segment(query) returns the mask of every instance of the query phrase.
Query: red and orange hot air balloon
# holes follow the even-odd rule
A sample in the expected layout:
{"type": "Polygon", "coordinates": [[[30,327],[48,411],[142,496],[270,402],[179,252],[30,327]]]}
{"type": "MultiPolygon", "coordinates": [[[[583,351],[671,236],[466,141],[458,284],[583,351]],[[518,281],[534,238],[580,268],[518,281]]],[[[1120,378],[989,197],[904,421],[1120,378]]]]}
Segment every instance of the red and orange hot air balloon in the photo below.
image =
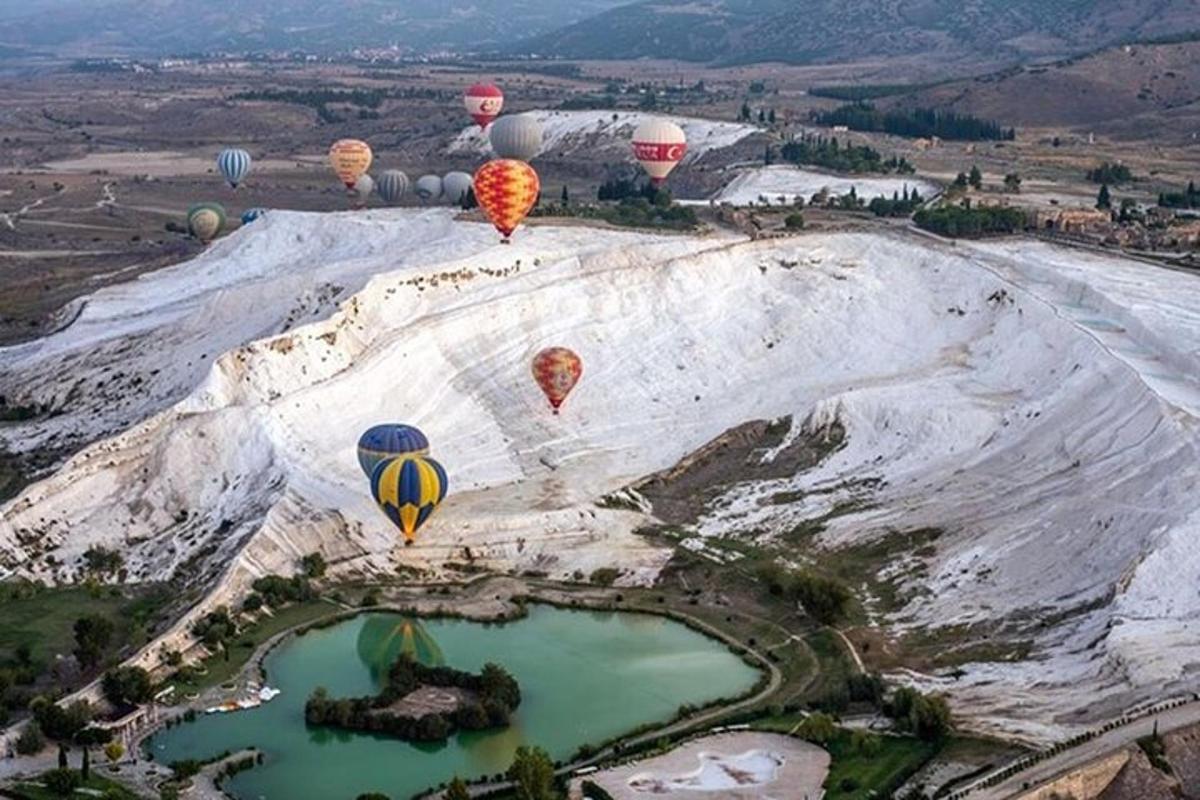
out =
{"type": "Polygon", "coordinates": [[[540,182],[536,171],[526,162],[508,159],[496,159],[488,162],[479,168],[473,177],[473,187],[476,200],[489,219],[504,238],[503,242],[507,243],[514,230],[521,224],[537,200],[540,189],[540,182]]]}
{"type": "Polygon", "coordinates": [[[485,128],[498,117],[503,107],[504,97],[502,91],[493,84],[478,83],[468,88],[464,94],[463,100],[464,106],[472,118],[481,128],[485,128]]]}
{"type": "Polygon", "coordinates": [[[687,149],[686,135],[678,125],[660,118],[651,118],[639,125],[634,132],[632,145],[635,157],[650,177],[653,185],[658,186],[664,182],[669,174],[683,158],[687,149]]]}
{"type": "Polygon", "coordinates": [[[582,373],[582,362],[579,356],[571,350],[563,347],[551,347],[541,351],[534,357],[531,367],[533,376],[557,415],[563,402],[578,382],[582,373]]]}

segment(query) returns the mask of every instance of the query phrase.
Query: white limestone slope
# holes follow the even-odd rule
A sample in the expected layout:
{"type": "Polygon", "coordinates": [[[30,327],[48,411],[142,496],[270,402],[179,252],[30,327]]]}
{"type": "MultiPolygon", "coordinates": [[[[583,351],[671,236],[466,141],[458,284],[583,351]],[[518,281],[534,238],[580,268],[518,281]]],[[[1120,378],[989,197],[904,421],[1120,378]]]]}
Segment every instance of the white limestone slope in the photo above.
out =
{"type": "Polygon", "coordinates": [[[891,176],[841,175],[787,165],[774,165],[743,170],[712,198],[715,202],[736,205],[791,205],[798,196],[807,203],[816,194],[824,190],[832,197],[848,194],[853,189],[865,202],[880,196],[888,198],[915,189],[925,198],[932,198],[940,191],[935,184],[915,176],[891,176]]]}
{"type": "Polygon", "coordinates": [[[852,498],[861,510],[831,520],[821,542],[831,548],[925,525],[946,531],[910,578],[914,600],[882,624],[897,629],[976,623],[1004,628],[1035,643],[1029,662],[968,665],[961,679],[914,676],[946,689],[979,724],[1044,736],[1073,721],[1072,711],[1116,708],[1194,683],[1200,508],[1197,417],[1200,412],[1200,280],[1155,268],[1021,241],[954,247],[900,234],[824,234],[757,242],[537,226],[502,247],[491,229],[435,210],[332,215],[272,214],[189,263],[92,296],[76,324],[35,344],[0,350],[0,394],[26,402],[50,402],[61,414],[0,428],[3,446],[21,452],[63,441],[96,442],[0,509],[0,570],[68,580],[91,544],[122,548],[134,579],[179,575],[216,584],[225,598],[264,571],[289,571],[302,554],[318,549],[346,576],[462,560],[464,547],[495,569],[542,570],[558,577],[607,565],[623,567],[629,580],[650,580],[668,556],[632,534],[644,515],[596,507],[597,498],[661,469],[743,421],[792,415],[811,429],[837,419],[847,428],[848,444],[816,468],[788,480],[741,484],[697,525],[701,536],[774,535],[852,498]],[[413,548],[402,548],[370,500],[353,451],[360,430],[387,419],[420,425],[450,474],[451,495],[413,548]],[[550,343],[574,347],[585,360],[585,376],[560,417],[551,414],[527,373],[530,355],[550,343]]]}
{"type": "MultiPolygon", "coordinates": [[[[647,119],[657,116],[666,116],[683,129],[688,141],[688,150],[683,163],[695,161],[713,151],[732,146],[761,130],[750,124],[624,111],[598,110],[537,110],[527,112],[538,119],[543,129],[542,154],[564,156],[580,153],[617,155],[628,161],[633,161],[630,142],[637,126],[647,119]]],[[[448,145],[447,152],[451,154],[490,155],[491,151],[486,134],[477,126],[468,126],[448,145]]]]}

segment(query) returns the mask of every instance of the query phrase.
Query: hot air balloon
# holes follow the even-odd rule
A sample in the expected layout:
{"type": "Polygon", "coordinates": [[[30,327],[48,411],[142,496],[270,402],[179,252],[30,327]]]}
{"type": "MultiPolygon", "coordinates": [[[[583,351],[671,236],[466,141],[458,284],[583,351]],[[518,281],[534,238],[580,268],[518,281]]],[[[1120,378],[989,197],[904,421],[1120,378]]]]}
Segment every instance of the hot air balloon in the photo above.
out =
{"type": "Polygon", "coordinates": [[[366,204],[375,187],[375,183],[369,174],[362,174],[355,182],[352,192],[358,201],[364,205],[366,204]]]}
{"type": "Polygon", "coordinates": [[[561,347],[552,347],[540,351],[533,359],[531,369],[534,378],[554,409],[554,413],[558,414],[561,406],[578,381],[582,373],[582,362],[578,355],[569,349],[561,347]]]}
{"type": "Polygon", "coordinates": [[[371,490],[374,498],[390,521],[403,533],[406,545],[412,545],[417,531],[428,519],[447,494],[447,476],[442,466],[428,456],[409,454],[384,460],[376,465],[371,477],[371,490]]]}
{"type": "Polygon", "coordinates": [[[492,84],[484,84],[480,83],[467,88],[463,100],[465,108],[475,122],[482,128],[486,128],[500,113],[503,106],[503,94],[499,88],[492,84]]]}
{"type": "Polygon", "coordinates": [[[487,162],[475,173],[473,185],[475,197],[487,216],[502,235],[505,243],[527,215],[537,200],[540,188],[538,175],[530,165],[522,161],[507,159],[500,159],[487,162]]]}
{"type": "Polygon", "coordinates": [[[226,212],[221,205],[214,203],[201,203],[189,207],[187,214],[187,228],[191,235],[203,242],[209,242],[219,234],[226,221],[226,212]]]}
{"type": "Polygon", "coordinates": [[[442,178],[436,175],[424,175],[418,179],[415,185],[415,193],[422,202],[432,202],[440,199],[443,193],[443,185],[442,178]]]}
{"type": "Polygon", "coordinates": [[[446,174],[442,180],[442,193],[447,202],[458,204],[462,202],[463,198],[473,185],[473,177],[469,174],[457,171],[446,174]]]}
{"type": "Polygon", "coordinates": [[[360,140],[352,139],[342,139],[333,144],[329,153],[330,162],[335,172],[348,189],[353,189],[357,180],[368,171],[373,159],[373,154],[370,146],[360,140]]]}
{"type": "Polygon", "coordinates": [[[243,225],[247,225],[261,218],[266,215],[267,209],[259,207],[256,207],[245,210],[241,216],[241,221],[243,225]]]}
{"type": "Polygon", "coordinates": [[[501,117],[490,126],[488,133],[491,148],[497,157],[530,162],[541,150],[543,135],[541,123],[532,114],[516,114],[501,117]]]}
{"type": "Polygon", "coordinates": [[[404,172],[397,170],[389,170],[382,173],[376,183],[376,189],[381,198],[388,204],[396,204],[409,189],[409,179],[404,172]]]}
{"type": "Polygon", "coordinates": [[[242,149],[230,148],[221,151],[217,157],[217,165],[220,172],[232,188],[236,189],[250,171],[252,164],[252,159],[249,153],[242,149]]]}
{"type": "Polygon", "coordinates": [[[385,459],[407,454],[426,455],[429,450],[429,442],[425,435],[414,426],[397,423],[374,425],[361,435],[357,447],[357,455],[360,466],[369,479],[377,464],[385,459]]]}
{"type": "Polygon", "coordinates": [[[661,118],[651,118],[640,124],[633,133],[633,149],[635,157],[648,174],[655,186],[661,185],[670,173],[684,156],[687,148],[685,132],[677,125],[661,118]]]}
{"type": "Polygon", "coordinates": [[[356,650],[361,661],[376,679],[382,678],[401,655],[405,655],[422,664],[429,666],[441,666],[445,664],[444,654],[436,641],[418,619],[399,618],[389,614],[372,614],[367,617],[356,639],[356,650]]]}

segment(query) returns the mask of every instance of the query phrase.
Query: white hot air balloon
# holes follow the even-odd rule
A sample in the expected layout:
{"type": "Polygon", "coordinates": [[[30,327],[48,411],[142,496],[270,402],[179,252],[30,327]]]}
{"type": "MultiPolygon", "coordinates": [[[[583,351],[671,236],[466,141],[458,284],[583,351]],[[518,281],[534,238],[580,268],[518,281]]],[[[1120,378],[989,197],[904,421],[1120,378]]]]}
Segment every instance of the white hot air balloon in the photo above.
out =
{"type": "Polygon", "coordinates": [[[461,203],[464,197],[473,185],[473,176],[463,172],[450,172],[442,178],[442,194],[448,203],[457,204],[461,203]]]}
{"type": "Polygon", "coordinates": [[[396,204],[408,191],[410,183],[406,174],[399,170],[387,170],[380,175],[376,185],[376,190],[382,199],[390,205],[396,204]]]}
{"type": "Polygon", "coordinates": [[[542,147],[543,133],[541,123],[532,114],[515,114],[499,117],[488,129],[488,135],[492,150],[498,158],[514,159],[528,162],[538,155],[542,147]]]}
{"type": "Polygon", "coordinates": [[[655,186],[661,185],[686,153],[687,146],[685,132],[675,123],[658,117],[648,119],[639,125],[634,132],[632,144],[635,157],[650,177],[655,186]]]}
{"type": "Polygon", "coordinates": [[[415,188],[415,193],[420,200],[427,203],[436,201],[443,195],[443,185],[442,178],[436,175],[431,174],[422,176],[416,181],[415,188]]]}
{"type": "Polygon", "coordinates": [[[362,174],[356,181],[351,192],[355,200],[360,204],[365,206],[374,190],[375,183],[369,174],[362,174]]]}

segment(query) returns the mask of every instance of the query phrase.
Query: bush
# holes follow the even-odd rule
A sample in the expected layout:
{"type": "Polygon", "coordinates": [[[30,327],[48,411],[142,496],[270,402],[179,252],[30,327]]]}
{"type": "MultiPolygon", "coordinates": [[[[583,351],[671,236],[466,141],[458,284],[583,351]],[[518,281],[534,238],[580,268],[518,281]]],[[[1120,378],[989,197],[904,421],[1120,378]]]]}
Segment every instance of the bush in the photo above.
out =
{"type": "Polygon", "coordinates": [[[786,215],[784,222],[785,228],[789,230],[800,230],[804,228],[805,224],[805,219],[802,213],[796,212],[786,215]]]}
{"type": "Polygon", "coordinates": [[[41,781],[50,792],[61,797],[68,797],[73,795],[82,782],[80,774],[73,770],[59,768],[46,773],[41,776],[41,781]]]}
{"type": "Polygon", "coordinates": [[[22,731],[15,744],[15,749],[18,754],[23,755],[32,755],[41,751],[46,746],[46,740],[39,725],[35,722],[29,722],[22,731]]]}
{"type": "Polygon", "coordinates": [[[153,686],[148,672],[144,668],[133,666],[126,666],[110,670],[103,676],[102,687],[106,698],[115,705],[130,704],[141,704],[149,701],[153,694],[153,686]]]}

